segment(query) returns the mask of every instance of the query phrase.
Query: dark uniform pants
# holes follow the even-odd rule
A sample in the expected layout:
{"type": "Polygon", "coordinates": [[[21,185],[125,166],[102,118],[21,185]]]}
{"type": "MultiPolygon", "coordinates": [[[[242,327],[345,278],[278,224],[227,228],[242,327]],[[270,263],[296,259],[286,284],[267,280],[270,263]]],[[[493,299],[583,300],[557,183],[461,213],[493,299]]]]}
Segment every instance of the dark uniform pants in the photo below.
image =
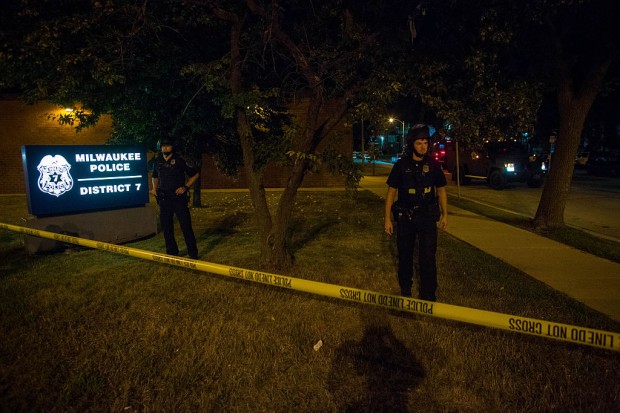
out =
{"type": "Polygon", "coordinates": [[[415,217],[403,215],[398,218],[397,223],[398,271],[399,284],[403,295],[410,296],[413,283],[414,249],[416,238],[419,242],[419,253],[418,257],[420,286],[420,299],[431,301],[436,301],[437,277],[436,261],[437,239],[437,228],[435,218],[425,214],[415,217]]]}
{"type": "Polygon", "coordinates": [[[189,257],[195,259],[198,257],[198,253],[196,239],[192,228],[191,219],[191,215],[188,206],[188,200],[186,196],[176,196],[159,200],[160,214],[160,221],[166,245],[166,253],[172,255],[179,255],[179,249],[174,234],[174,227],[173,216],[176,215],[184,237],[189,257]]]}

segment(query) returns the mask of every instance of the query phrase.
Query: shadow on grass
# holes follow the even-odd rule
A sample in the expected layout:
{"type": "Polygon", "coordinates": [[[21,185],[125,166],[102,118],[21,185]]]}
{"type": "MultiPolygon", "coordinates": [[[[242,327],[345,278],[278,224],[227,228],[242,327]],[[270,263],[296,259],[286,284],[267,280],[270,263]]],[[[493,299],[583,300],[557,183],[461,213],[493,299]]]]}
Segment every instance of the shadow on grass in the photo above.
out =
{"type": "Polygon", "coordinates": [[[329,228],[338,223],[336,219],[328,218],[330,219],[323,220],[310,227],[308,220],[293,220],[289,228],[288,235],[288,239],[290,240],[289,249],[293,255],[311,241],[317,238],[321,234],[327,231],[329,228]]]}
{"type": "Polygon", "coordinates": [[[377,412],[381,411],[398,412],[409,412],[408,395],[413,388],[419,385],[425,376],[424,369],[411,352],[393,333],[389,325],[378,325],[367,323],[363,337],[359,342],[353,341],[346,341],[336,350],[328,382],[330,392],[334,395],[334,400],[341,400],[345,404],[338,407],[338,411],[347,412],[377,412]]]}
{"type": "Polygon", "coordinates": [[[23,248],[17,248],[13,249],[8,249],[0,251],[0,278],[7,276],[15,269],[14,263],[22,259],[27,256],[23,248]]]}
{"type": "Polygon", "coordinates": [[[237,232],[236,228],[245,222],[250,217],[250,213],[240,212],[235,212],[237,213],[227,215],[219,221],[217,225],[204,231],[197,236],[197,242],[205,242],[200,248],[206,251],[210,251],[213,249],[229,236],[234,234],[237,232]]]}
{"type": "Polygon", "coordinates": [[[23,245],[16,244],[0,249],[0,278],[11,274],[21,268],[30,267],[35,266],[39,259],[56,252],[40,253],[36,255],[29,255],[23,245]]]}

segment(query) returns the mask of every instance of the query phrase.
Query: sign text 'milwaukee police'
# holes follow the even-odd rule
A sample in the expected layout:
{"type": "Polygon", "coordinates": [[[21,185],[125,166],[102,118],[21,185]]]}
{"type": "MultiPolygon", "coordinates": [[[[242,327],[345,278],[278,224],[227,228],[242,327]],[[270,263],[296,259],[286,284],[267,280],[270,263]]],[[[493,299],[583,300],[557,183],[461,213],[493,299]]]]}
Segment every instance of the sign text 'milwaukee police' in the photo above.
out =
{"type": "Polygon", "coordinates": [[[94,154],[88,153],[86,154],[75,154],[75,158],[76,162],[92,162],[131,161],[137,161],[141,160],[141,153],[98,153],[94,154]]]}
{"type": "Polygon", "coordinates": [[[130,171],[130,165],[127,161],[141,161],[141,154],[129,152],[130,153],[94,153],[76,154],[75,157],[76,162],[89,162],[93,163],[97,162],[99,164],[90,164],[90,172],[105,172],[126,171],[130,171]],[[106,163],[108,162],[116,162],[114,163],[106,163]]]}

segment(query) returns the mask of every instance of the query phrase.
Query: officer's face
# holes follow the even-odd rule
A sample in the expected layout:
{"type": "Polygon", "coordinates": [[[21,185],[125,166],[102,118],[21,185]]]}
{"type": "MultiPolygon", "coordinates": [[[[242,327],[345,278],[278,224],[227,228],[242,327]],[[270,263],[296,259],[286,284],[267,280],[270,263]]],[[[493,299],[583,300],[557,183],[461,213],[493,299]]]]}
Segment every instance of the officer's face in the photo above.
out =
{"type": "Polygon", "coordinates": [[[419,139],[414,141],[413,146],[414,144],[414,149],[418,154],[423,155],[427,153],[428,149],[428,140],[423,139],[419,139]]]}
{"type": "Polygon", "coordinates": [[[166,155],[171,153],[172,151],[172,145],[166,144],[162,145],[161,144],[161,149],[162,153],[166,155]]]}

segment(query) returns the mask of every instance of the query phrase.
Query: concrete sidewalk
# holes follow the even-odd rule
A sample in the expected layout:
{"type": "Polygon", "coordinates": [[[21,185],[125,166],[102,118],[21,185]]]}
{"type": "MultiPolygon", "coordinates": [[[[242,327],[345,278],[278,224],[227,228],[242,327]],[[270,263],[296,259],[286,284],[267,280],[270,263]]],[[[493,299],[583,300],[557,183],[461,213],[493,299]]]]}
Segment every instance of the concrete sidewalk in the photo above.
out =
{"type": "Polygon", "coordinates": [[[620,264],[595,256],[525,230],[496,221],[449,205],[448,233],[503,261],[594,309],[607,315],[620,322],[620,264]]]}
{"type": "MultiPolygon", "coordinates": [[[[525,230],[502,223],[449,205],[448,209],[449,217],[447,233],[501,260],[535,278],[615,320],[620,322],[620,264],[584,252],[525,230]]],[[[384,198],[387,190],[386,176],[364,177],[360,189],[366,189],[384,198]]]]}

